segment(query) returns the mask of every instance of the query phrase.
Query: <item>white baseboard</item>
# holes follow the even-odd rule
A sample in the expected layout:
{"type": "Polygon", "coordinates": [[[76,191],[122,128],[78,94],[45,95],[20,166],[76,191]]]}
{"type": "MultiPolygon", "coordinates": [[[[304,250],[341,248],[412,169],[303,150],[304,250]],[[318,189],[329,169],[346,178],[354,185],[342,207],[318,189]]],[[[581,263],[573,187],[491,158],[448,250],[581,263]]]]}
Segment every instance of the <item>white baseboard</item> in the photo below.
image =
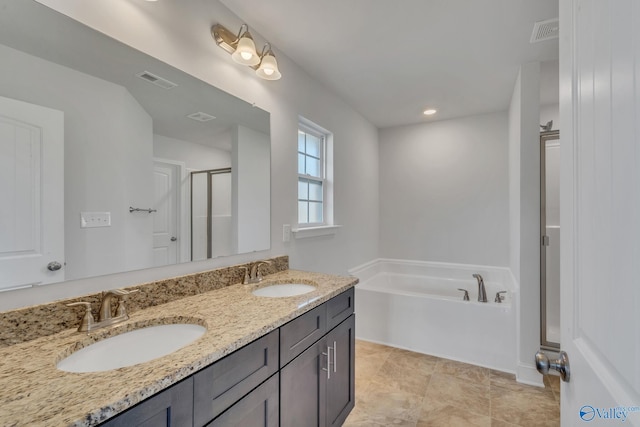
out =
{"type": "Polygon", "coordinates": [[[516,381],[525,384],[540,387],[544,387],[543,377],[537,370],[534,365],[518,363],[516,374],[516,381]]]}

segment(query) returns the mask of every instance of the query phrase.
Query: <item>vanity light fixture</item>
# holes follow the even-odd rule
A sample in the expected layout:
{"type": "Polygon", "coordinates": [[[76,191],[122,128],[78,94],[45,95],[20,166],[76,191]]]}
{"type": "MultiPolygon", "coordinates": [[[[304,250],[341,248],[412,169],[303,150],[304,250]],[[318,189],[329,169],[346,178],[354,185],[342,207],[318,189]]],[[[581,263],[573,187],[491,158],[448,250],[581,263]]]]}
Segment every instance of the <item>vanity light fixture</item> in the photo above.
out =
{"type": "Polygon", "coordinates": [[[260,77],[266,80],[277,80],[281,78],[281,73],[280,73],[277,65],[277,61],[269,43],[266,43],[263,49],[261,56],[261,62],[255,73],[260,77]]]}
{"type": "Polygon", "coordinates": [[[269,43],[265,44],[260,54],[256,52],[255,44],[246,24],[242,24],[237,35],[233,33],[219,23],[211,27],[211,33],[217,45],[226,51],[231,54],[233,60],[238,63],[249,66],[255,70],[257,75],[262,78],[268,80],[277,80],[281,78],[281,74],[278,68],[275,56],[269,43]]]}

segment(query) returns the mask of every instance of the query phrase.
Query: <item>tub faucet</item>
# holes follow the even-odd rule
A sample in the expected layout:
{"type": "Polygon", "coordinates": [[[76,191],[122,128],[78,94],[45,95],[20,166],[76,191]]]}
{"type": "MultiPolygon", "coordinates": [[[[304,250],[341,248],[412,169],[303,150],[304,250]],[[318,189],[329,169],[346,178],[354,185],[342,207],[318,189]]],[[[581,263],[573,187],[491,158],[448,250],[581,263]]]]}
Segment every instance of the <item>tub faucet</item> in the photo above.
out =
{"type": "Polygon", "coordinates": [[[479,274],[473,274],[472,276],[477,279],[478,285],[478,301],[486,303],[487,301],[486,291],[483,279],[481,275],[479,274]]]}

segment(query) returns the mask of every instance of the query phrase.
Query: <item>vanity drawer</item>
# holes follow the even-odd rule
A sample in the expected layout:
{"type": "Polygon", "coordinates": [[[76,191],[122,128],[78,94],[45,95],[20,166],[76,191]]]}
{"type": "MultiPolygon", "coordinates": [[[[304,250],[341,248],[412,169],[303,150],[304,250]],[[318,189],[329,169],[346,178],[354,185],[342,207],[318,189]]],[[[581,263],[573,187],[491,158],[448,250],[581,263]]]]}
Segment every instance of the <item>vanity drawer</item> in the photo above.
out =
{"type": "Polygon", "coordinates": [[[278,371],[279,346],[279,330],[275,330],[265,336],[240,349],[194,375],[194,426],[203,426],[219,415],[265,380],[278,371]]]}
{"type": "Polygon", "coordinates": [[[327,331],[326,324],[326,303],[313,309],[284,325],[280,329],[280,367],[284,366],[300,354],[324,335],[327,331]]]}
{"type": "Polygon", "coordinates": [[[206,427],[227,427],[231,426],[256,427],[279,427],[279,375],[274,376],[247,395],[217,418],[209,424],[206,427]]]}
{"type": "Polygon", "coordinates": [[[333,298],[326,303],[327,309],[327,331],[329,331],[346,319],[354,312],[354,287],[333,298]]]}

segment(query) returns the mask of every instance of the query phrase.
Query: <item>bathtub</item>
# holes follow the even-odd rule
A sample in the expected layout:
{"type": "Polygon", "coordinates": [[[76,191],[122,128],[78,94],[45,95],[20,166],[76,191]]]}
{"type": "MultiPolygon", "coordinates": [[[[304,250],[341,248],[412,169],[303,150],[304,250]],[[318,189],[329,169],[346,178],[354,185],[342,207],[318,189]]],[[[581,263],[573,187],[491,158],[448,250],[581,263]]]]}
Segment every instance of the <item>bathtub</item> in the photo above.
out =
{"type": "Polygon", "coordinates": [[[349,273],[359,278],[361,282],[355,287],[356,338],[512,373],[516,371],[516,283],[508,268],[386,259],[379,259],[350,270],[349,273]],[[475,273],[481,274],[484,279],[488,303],[478,302],[478,287],[476,279],[471,276],[475,273]],[[496,292],[506,290],[505,299],[499,304],[494,302],[496,292]],[[468,289],[470,301],[463,301],[463,293],[458,288],[468,289]]]}

